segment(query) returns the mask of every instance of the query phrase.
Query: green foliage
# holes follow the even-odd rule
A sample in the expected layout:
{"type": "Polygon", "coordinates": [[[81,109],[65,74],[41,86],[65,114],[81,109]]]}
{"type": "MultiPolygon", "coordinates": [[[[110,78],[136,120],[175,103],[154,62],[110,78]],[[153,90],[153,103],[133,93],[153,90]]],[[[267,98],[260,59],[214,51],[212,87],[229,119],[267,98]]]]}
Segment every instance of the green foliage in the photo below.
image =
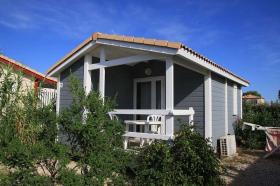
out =
{"type": "Polygon", "coordinates": [[[0,154],[0,160],[8,169],[7,179],[1,179],[1,184],[9,182],[13,185],[41,185],[50,185],[49,183],[55,184],[58,172],[63,169],[64,169],[68,161],[69,161],[65,155],[68,151],[66,146],[57,142],[56,143],[57,129],[57,122],[55,110],[53,105],[45,106],[40,106],[38,95],[31,89],[22,86],[22,75],[15,72],[12,69],[0,67],[0,145],[1,149],[0,154]],[[48,171],[49,177],[39,175],[37,170],[39,166],[44,171],[48,171]]]}
{"type": "Polygon", "coordinates": [[[223,183],[219,176],[220,174],[220,167],[219,162],[207,140],[206,140],[196,132],[192,132],[189,126],[183,125],[182,129],[177,133],[174,141],[169,144],[163,141],[156,142],[151,145],[146,147],[141,150],[137,158],[135,185],[222,185],[223,183]]]}
{"type": "Polygon", "coordinates": [[[256,91],[246,91],[248,92],[244,92],[243,95],[253,95],[262,97],[260,93],[256,91]]]}
{"type": "Polygon", "coordinates": [[[78,79],[72,76],[70,80],[73,99],[71,106],[63,109],[58,118],[53,105],[45,106],[40,106],[37,94],[32,89],[22,92],[21,75],[9,70],[5,71],[0,67],[0,160],[8,169],[8,173],[0,175],[0,185],[105,185],[125,185],[132,181],[137,185],[218,185],[222,184],[219,174],[219,163],[207,141],[196,132],[192,132],[187,126],[183,126],[182,130],[176,134],[175,140],[168,143],[162,141],[158,141],[144,148],[137,154],[124,151],[122,147],[122,135],[124,131],[123,125],[117,120],[111,120],[107,114],[115,107],[114,99],[107,98],[103,100],[98,92],[90,92],[87,96],[78,79]],[[74,162],[75,168],[68,168],[70,161],[74,162]]]}
{"type": "Polygon", "coordinates": [[[122,135],[124,131],[123,126],[119,121],[109,119],[108,112],[112,110],[115,105],[113,99],[107,99],[103,100],[98,92],[93,91],[86,95],[83,88],[80,84],[79,80],[72,75],[70,79],[71,83],[71,87],[73,98],[73,102],[70,107],[66,108],[61,112],[59,122],[61,127],[62,135],[66,136],[67,141],[72,149],[71,155],[81,166],[85,184],[103,185],[106,179],[115,180],[116,174],[118,178],[123,176],[124,163],[127,155],[122,148],[122,135]]]}
{"type": "MultiPolygon", "coordinates": [[[[243,120],[250,123],[258,124],[263,126],[274,127],[280,127],[280,104],[278,103],[273,103],[270,105],[266,104],[260,105],[256,105],[246,104],[246,102],[243,106],[243,120]]],[[[236,137],[238,144],[244,147],[252,149],[264,149],[265,143],[265,133],[262,131],[251,131],[251,128],[247,127],[243,127],[243,125],[242,121],[237,122],[237,123],[235,131],[236,137]]]]}
{"type": "Polygon", "coordinates": [[[1,184],[6,185],[10,185],[25,186],[36,185],[41,186],[45,186],[52,185],[50,178],[37,175],[32,172],[28,171],[19,171],[13,173],[8,177],[6,177],[1,180],[0,181],[1,184]]]}

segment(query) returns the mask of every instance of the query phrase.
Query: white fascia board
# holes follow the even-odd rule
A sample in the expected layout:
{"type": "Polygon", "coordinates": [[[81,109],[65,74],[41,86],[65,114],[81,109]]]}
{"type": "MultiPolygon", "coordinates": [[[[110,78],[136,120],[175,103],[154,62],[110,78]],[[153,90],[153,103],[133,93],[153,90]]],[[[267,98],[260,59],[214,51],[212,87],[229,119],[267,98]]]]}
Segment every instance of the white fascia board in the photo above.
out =
{"type": "Polygon", "coordinates": [[[222,70],[221,69],[214,66],[208,63],[194,55],[190,53],[183,49],[179,49],[177,52],[177,55],[181,56],[192,61],[197,64],[222,76],[227,78],[244,86],[249,86],[249,84],[247,82],[243,81],[240,79],[222,70]]]}
{"type": "Polygon", "coordinates": [[[50,73],[49,72],[48,76],[54,76],[56,75],[63,70],[73,62],[80,57],[86,53],[90,50],[92,50],[95,46],[96,48],[96,42],[92,41],[72,56],[50,73]]]}
{"type": "Polygon", "coordinates": [[[178,49],[175,49],[166,47],[152,46],[154,45],[141,44],[128,42],[122,41],[118,41],[103,39],[97,39],[96,43],[106,45],[114,46],[118,47],[127,48],[144,51],[154,52],[159,53],[171,55],[175,55],[176,54],[178,49]]]}

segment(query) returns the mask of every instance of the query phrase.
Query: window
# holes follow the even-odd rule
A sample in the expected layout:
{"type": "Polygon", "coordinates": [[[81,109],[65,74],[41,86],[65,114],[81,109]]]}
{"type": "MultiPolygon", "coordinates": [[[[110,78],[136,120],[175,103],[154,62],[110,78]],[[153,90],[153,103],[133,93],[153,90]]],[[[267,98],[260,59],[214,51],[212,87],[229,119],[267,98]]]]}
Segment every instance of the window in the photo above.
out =
{"type": "Polygon", "coordinates": [[[238,110],[237,112],[238,108],[237,110],[238,107],[237,102],[238,98],[237,91],[237,87],[238,86],[234,85],[233,90],[233,115],[237,115],[238,113],[237,114],[238,110]]]}

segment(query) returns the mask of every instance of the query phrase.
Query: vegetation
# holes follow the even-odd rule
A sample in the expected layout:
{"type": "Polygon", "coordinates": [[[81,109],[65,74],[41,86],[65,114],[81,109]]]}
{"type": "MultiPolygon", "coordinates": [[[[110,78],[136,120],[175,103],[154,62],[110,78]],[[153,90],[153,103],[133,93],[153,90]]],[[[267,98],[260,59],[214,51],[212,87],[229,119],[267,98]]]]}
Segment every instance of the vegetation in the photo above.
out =
{"type": "Polygon", "coordinates": [[[213,151],[212,147],[208,145],[209,141],[204,139],[198,132],[193,132],[187,125],[183,125],[179,133],[177,133],[174,141],[167,143],[164,141],[158,141],[142,149],[137,157],[135,185],[221,185],[224,183],[220,178],[220,167],[219,162],[213,151]]]}
{"type": "Polygon", "coordinates": [[[0,178],[0,185],[105,185],[126,185],[130,182],[136,185],[213,185],[222,184],[219,174],[219,163],[207,141],[200,136],[197,132],[193,132],[186,126],[177,134],[175,140],[166,142],[161,141],[155,142],[136,153],[124,151],[122,147],[122,135],[124,131],[122,124],[117,120],[111,120],[107,113],[115,107],[114,99],[107,99],[103,100],[97,92],[90,92],[87,96],[77,78],[71,77],[71,86],[73,101],[70,106],[62,110],[58,117],[55,111],[54,105],[42,106],[36,93],[32,89],[22,92],[21,75],[14,72],[10,69],[4,71],[1,67],[0,76],[0,161],[7,171],[3,172],[1,167],[0,178]]]}
{"type": "Polygon", "coordinates": [[[244,92],[243,95],[243,96],[246,95],[253,95],[257,96],[262,97],[260,93],[256,91],[246,91],[248,92],[244,92]]]}
{"type": "MultiPolygon", "coordinates": [[[[244,121],[265,126],[276,127],[280,127],[280,103],[275,102],[277,103],[268,104],[258,105],[246,104],[246,102],[243,106],[243,119],[244,121]]],[[[264,149],[265,143],[265,133],[262,131],[251,131],[251,128],[246,127],[243,131],[243,125],[242,121],[239,121],[236,126],[236,132],[235,130],[237,141],[237,142],[242,146],[253,149],[264,149]]]]}
{"type": "Polygon", "coordinates": [[[71,89],[73,93],[73,103],[69,108],[65,108],[62,112],[59,119],[59,123],[67,142],[69,142],[71,147],[71,152],[70,156],[81,166],[81,173],[83,176],[83,185],[103,185],[106,180],[115,183],[115,182],[124,184],[125,181],[124,176],[125,164],[129,154],[124,152],[122,148],[122,135],[124,131],[123,125],[117,120],[111,120],[108,115],[108,112],[113,110],[114,105],[114,101],[110,99],[103,100],[98,93],[93,91],[86,95],[82,86],[80,86],[79,80],[73,77],[70,78],[71,82],[71,89]]]}

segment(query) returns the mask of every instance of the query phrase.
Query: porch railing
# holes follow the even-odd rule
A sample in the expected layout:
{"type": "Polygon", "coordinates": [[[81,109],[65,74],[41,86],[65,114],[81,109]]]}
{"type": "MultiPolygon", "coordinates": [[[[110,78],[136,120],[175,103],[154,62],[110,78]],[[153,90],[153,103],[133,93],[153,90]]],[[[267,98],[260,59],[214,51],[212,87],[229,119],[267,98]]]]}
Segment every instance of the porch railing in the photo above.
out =
{"type": "Polygon", "coordinates": [[[148,139],[160,139],[164,140],[173,139],[174,136],[174,119],[171,123],[166,121],[175,117],[173,116],[188,116],[189,118],[189,122],[188,120],[189,125],[193,125],[194,116],[195,112],[193,108],[191,106],[189,109],[183,110],[174,109],[172,110],[160,109],[162,110],[156,109],[117,109],[109,113],[111,116],[114,115],[130,115],[134,116],[139,115],[159,115],[163,116],[162,127],[166,128],[168,130],[172,129],[169,131],[163,130],[164,132],[165,133],[155,134],[139,132],[131,132],[127,131],[124,135],[125,140],[124,141],[124,148],[127,148],[127,141],[129,137],[133,138],[148,139]],[[171,125],[169,124],[173,125],[172,127],[167,127],[167,125],[171,125]]]}

